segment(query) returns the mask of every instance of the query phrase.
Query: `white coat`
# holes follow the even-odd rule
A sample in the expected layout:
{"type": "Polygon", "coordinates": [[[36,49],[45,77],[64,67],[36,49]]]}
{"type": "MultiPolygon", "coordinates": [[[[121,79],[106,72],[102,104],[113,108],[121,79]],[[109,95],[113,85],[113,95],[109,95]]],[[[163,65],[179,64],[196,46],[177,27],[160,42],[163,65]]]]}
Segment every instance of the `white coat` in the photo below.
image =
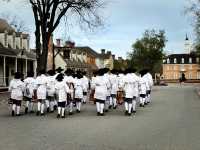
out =
{"type": "Polygon", "coordinates": [[[119,86],[118,78],[117,75],[113,74],[112,74],[110,79],[111,87],[111,94],[117,94],[117,92],[119,88],[118,86],[119,86]]]}
{"type": "Polygon", "coordinates": [[[43,74],[41,75],[36,78],[37,92],[37,98],[43,100],[45,100],[47,96],[47,77],[43,74]]]}
{"type": "Polygon", "coordinates": [[[136,82],[135,81],[135,86],[133,90],[134,90],[135,95],[133,96],[138,97],[139,95],[139,85],[140,77],[138,76],[134,73],[132,73],[132,75],[136,82]]]}
{"type": "Polygon", "coordinates": [[[36,80],[32,77],[26,77],[28,78],[24,79],[25,89],[24,96],[29,97],[27,98],[32,98],[34,95],[34,91],[36,88],[36,80]]]}
{"type": "Polygon", "coordinates": [[[9,86],[9,90],[11,93],[11,99],[18,100],[23,100],[23,93],[25,89],[25,86],[23,82],[19,79],[14,79],[12,80],[11,81],[9,86]]]}
{"type": "Polygon", "coordinates": [[[79,79],[75,79],[74,86],[75,93],[74,98],[77,98],[82,99],[83,97],[84,88],[85,84],[83,80],[83,78],[79,79]]]}
{"type": "Polygon", "coordinates": [[[74,86],[75,78],[74,78],[71,76],[65,76],[64,78],[64,82],[67,83],[67,84],[69,88],[69,93],[73,99],[74,95],[74,86]]]}
{"type": "Polygon", "coordinates": [[[89,79],[85,76],[84,75],[82,79],[83,85],[83,91],[86,92],[88,91],[89,85],[89,79]]]}
{"type": "Polygon", "coordinates": [[[140,76],[139,87],[139,94],[146,94],[147,88],[147,83],[145,77],[145,76],[141,77],[140,76]]]}
{"type": "Polygon", "coordinates": [[[67,101],[67,93],[69,93],[69,88],[67,84],[65,83],[67,82],[62,81],[60,82],[56,82],[55,87],[56,94],[58,98],[58,102],[63,102],[67,101]]]}
{"type": "Polygon", "coordinates": [[[56,81],[54,76],[48,76],[47,79],[47,96],[51,96],[50,97],[54,96],[55,92],[55,87],[56,81]]]}
{"type": "Polygon", "coordinates": [[[94,82],[95,89],[94,98],[96,99],[105,101],[107,96],[107,90],[109,85],[108,84],[107,80],[105,76],[96,76],[94,82]]]}
{"type": "Polygon", "coordinates": [[[128,98],[133,98],[136,94],[134,88],[135,90],[136,81],[132,74],[131,73],[127,73],[129,74],[125,75],[124,80],[124,87],[123,88],[125,93],[125,97],[128,98]]]}
{"type": "Polygon", "coordinates": [[[111,81],[110,83],[111,78],[111,74],[107,74],[109,73],[105,74],[104,75],[104,79],[106,83],[107,87],[107,96],[110,96],[111,94],[111,81]]]}

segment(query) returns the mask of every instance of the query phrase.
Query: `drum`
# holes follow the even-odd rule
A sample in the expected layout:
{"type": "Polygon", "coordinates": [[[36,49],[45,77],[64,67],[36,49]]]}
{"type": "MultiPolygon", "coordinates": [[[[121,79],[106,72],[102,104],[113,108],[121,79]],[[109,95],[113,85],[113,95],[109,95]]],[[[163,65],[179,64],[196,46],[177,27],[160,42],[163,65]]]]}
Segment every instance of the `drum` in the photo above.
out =
{"type": "Polygon", "coordinates": [[[90,95],[90,96],[89,100],[93,102],[94,102],[95,105],[95,100],[94,96],[95,90],[91,90],[90,95]]]}
{"type": "Polygon", "coordinates": [[[124,96],[123,91],[118,91],[117,94],[117,103],[120,105],[124,104],[123,103],[123,94],[124,96]]]}

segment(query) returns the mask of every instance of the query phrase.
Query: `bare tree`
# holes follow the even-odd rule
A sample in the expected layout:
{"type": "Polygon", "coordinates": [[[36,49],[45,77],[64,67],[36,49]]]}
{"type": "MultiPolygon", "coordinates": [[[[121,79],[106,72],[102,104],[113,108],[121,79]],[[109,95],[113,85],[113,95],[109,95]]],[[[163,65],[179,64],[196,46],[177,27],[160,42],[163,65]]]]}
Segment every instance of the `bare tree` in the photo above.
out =
{"type": "MultiPolygon", "coordinates": [[[[60,23],[64,18],[67,19],[71,17],[75,18],[79,21],[82,26],[85,25],[89,28],[95,28],[101,25],[102,25],[102,19],[99,14],[99,10],[102,9],[105,4],[102,0],[27,0],[31,5],[34,16],[35,21],[35,25],[36,51],[36,55],[38,67],[37,70],[46,70],[47,63],[48,47],[49,42],[51,36],[60,23]]],[[[10,0],[4,0],[7,1],[12,1],[10,0]]]]}
{"type": "Polygon", "coordinates": [[[23,20],[19,17],[15,15],[15,16],[10,15],[12,14],[6,13],[2,13],[1,15],[0,13],[0,18],[4,19],[9,22],[7,23],[12,26],[16,31],[17,32],[26,32],[28,33],[30,31],[26,25],[25,21],[23,20]]]}

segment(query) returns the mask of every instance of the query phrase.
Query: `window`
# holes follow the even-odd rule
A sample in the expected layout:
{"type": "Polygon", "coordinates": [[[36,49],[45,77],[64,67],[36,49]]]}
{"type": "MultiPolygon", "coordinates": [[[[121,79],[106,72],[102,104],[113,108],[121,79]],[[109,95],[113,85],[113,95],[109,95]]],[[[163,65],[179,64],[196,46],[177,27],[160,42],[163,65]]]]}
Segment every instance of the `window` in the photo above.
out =
{"type": "Polygon", "coordinates": [[[189,63],[192,63],[192,58],[189,58],[189,63]]]}
{"type": "Polygon", "coordinates": [[[182,58],[181,61],[184,65],[184,58],[182,58]]]}
{"type": "Polygon", "coordinates": [[[199,58],[197,56],[196,60],[196,63],[199,63],[199,58]]]}
{"type": "Polygon", "coordinates": [[[170,59],[168,57],[167,61],[168,65],[170,63],[170,59]]]}
{"type": "Polygon", "coordinates": [[[175,57],[174,59],[174,64],[178,63],[177,62],[177,59],[175,57]]]}
{"type": "Polygon", "coordinates": [[[70,59],[70,52],[65,50],[63,53],[64,60],[65,59],[70,59]]]}

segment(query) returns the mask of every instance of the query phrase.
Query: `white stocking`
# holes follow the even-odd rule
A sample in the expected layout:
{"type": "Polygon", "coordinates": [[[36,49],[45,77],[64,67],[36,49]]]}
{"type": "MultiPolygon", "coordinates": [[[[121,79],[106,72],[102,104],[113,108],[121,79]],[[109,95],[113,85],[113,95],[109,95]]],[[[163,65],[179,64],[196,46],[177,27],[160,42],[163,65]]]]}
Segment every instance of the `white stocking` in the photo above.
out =
{"type": "Polygon", "coordinates": [[[102,102],[100,105],[100,113],[103,114],[104,106],[104,104],[102,102]]]}
{"type": "Polygon", "coordinates": [[[12,106],[12,110],[15,111],[16,107],[16,104],[13,104],[12,106]]]}
{"type": "Polygon", "coordinates": [[[37,104],[38,108],[38,111],[42,110],[41,109],[41,102],[38,102],[38,106],[37,104]]]}
{"type": "Polygon", "coordinates": [[[96,106],[97,112],[100,112],[100,103],[98,102],[96,102],[96,106]]]}
{"type": "Polygon", "coordinates": [[[62,116],[64,116],[65,108],[62,108],[62,116]]]}
{"type": "Polygon", "coordinates": [[[16,112],[17,115],[20,114],[20,106],[17,106],[17,114],[16,112]]]}
{"type": "Polygon", "coordinates": [[[136,109],[136,100],[133,100],[132,103],[132,107],[134,112],[136,109]]]}
{"type": "Polygon", "coordinates": [[[128,111],[128,104],[129,103],[125,102],[125,110],[128,111]]]}
{"type": "Polygon", "coordinates": [[[60,116],[61,111],[61,107],[58,107],[58,113],[60,116]]]}
{"type": "Polygon", "coordinates": [[[128,113],[130,114],[131,113],[132,105],[130,102],[128,105],[128,113]]]}
{"type": "Polygon", "coordinates": [[[50,105],[50,104],[49,100],[45,100],[46,106],[48,109],[50,105]]]}
{"type": "Polygon", "coordinates": [[[44,112],[44,103],[42,103],[41,106],[41,114],[45,113],[44,112]]]}

